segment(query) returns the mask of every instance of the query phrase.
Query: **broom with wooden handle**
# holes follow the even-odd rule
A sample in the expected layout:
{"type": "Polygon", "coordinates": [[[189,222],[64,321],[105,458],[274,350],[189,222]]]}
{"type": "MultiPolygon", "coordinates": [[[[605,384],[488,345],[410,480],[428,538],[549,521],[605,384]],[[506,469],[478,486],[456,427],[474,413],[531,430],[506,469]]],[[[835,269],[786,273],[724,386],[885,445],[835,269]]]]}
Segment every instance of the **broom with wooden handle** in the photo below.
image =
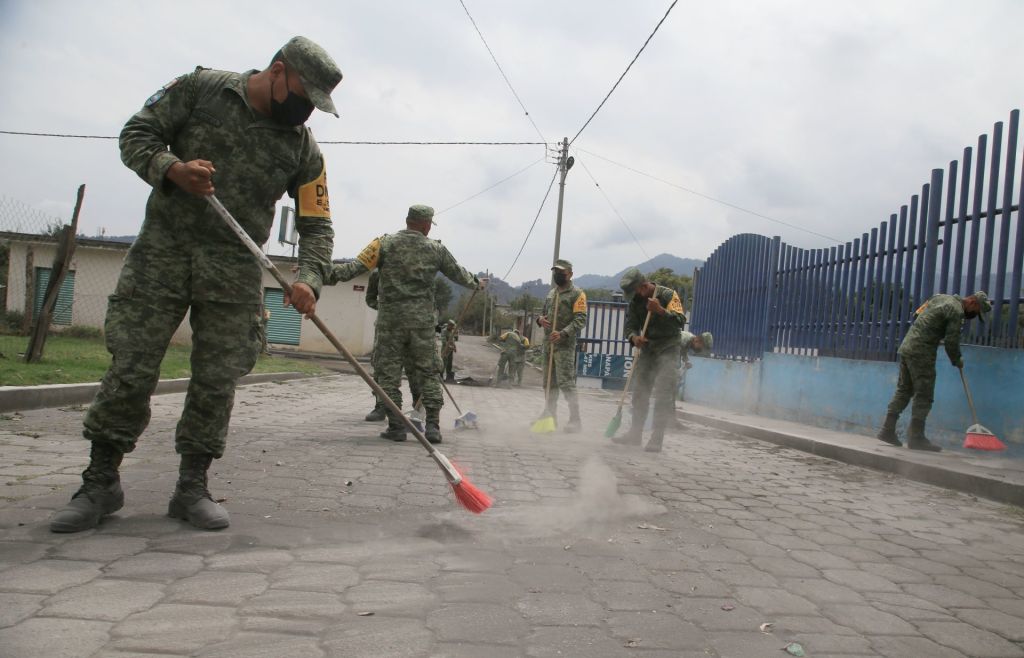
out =
{"type": "MultiPolygon", "coordinates": [[[[548,348],[549,352],[547,370],[545,382],[545,408],[541,416],[531,425],[531,432],[541,434],[554,432],[556,428],[556,424],[550,402],[550,391],[553,367],[554,351],[554,345],[548,340],[548,348]]],[[[554,317],[552,322],[551,333],[557,331],[558,305],[560,292],[556,287],[553,306],[554,312],[554,317]]]]}
{"type": "MultiPolygon", "coordinates": [[[[307,316],[355,370],[391,412],[396,415],[427,451],[429,455],[441,469],[452,488],[457,501],[467,510],[478,514],[489,508],[493,501],[487,494],[476,487],[440,452],[429,443],[424,435],[373,379],[348,350],[334,335],[315,313],[309,313],[307,316]]],[[[277,268],[255,243],[218,199],[212,194],[205,198],[217,213],[257,259],[264,268],[268,270],[288,296],[292,295],[292,287],[277,268]]]]}
{"type": "MultiPolygon", "coordinates": [[[[611,420],[605,430],[605,437],[612,438],[621,426],[623,405],[630,386],[633,375],[636,370],[636,364],[641,348],[637,347],[634,351],[633,367],[630,369],[618,406],[616,414],[611,420]]],[[[640,336],[644,337],[653,313],[648,310],[640,336]]]]}
{"type": "Polygon", "coordinates": [[[1005,450],[1007,446],[990,431],[979,423],[978,417],[971,393],[967,384],[962,365],[959,371],[974,423],[967,430],[963,446],[963,448],[991,451],[1000,451],[1005,450]]]}

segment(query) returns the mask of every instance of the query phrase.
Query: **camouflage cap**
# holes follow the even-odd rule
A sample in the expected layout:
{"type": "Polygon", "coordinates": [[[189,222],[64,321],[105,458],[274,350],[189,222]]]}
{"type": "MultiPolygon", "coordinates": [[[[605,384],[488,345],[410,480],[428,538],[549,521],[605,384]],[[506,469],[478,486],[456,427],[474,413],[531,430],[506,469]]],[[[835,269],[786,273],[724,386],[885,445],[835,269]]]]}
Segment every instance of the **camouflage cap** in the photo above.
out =
{"type": "Polygon", "coordinates": [[[305,37],[295,36],[281,48],[281,55],[289,66],[297,72],[310,100],[319,110],[339,116],[330,95],[343,76],[338,66],[322,47],[305,37]]]}
{"type": "Polygon", "coordinates": [[[620,281],[620,285],[627,300],[631,300],[640,285],[647,281],[646,277],[641,273],[639,269],[635,267],[630,267],[623,275],[620,281]]]}
{"type": "Polygon", "coordinates": [[[977,300],[979,307],[979,319],[981,322],[985,322],[987,314],[992,311],[992,304],[988,297],[986,292],[982,291],[977,291],[970,296],[973,297],[977,300]]]}
{"type": "Polygon", "coordinates": [[[562,259],[557,259],[554,264],[551,268],[552,270],[556,269],[568,271],[572,271],[572,265],[570,261],[562,259]]]}
{"type": "Polygon", "coordinates": [[[704,352],[709,354],[712,350],[713,346],[713,337],[711,332],[701,332],[700,336],[704,345],[704,352]]]}
{"type": "Polygon", "coordinates": [[[407,216],[407,221],[430,221],[431,223],[436,225],[436,221],[433,220],[434,210],[432,207],[420,204],[416,204],[409,208],[407,216]]]}

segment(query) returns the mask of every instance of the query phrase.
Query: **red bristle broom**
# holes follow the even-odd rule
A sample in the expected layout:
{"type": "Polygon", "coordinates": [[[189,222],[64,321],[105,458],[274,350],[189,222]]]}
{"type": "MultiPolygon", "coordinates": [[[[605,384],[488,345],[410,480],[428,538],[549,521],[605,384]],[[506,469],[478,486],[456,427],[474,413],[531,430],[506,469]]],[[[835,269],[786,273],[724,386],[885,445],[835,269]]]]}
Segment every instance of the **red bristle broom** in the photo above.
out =
{"type": "MultiPolygon", "coordinates": [[[[408,417],[402,412],[315,313],[311,313],[307,316],[372,389],[389,410],[400,418],[408,431],[412,433],[442,470],[453,490],[456,499],[460,505],[469,511],[478,514],[489,508],[493,501],[486,493],[476,487],[441,453],[430,444],[424,435],[408,417]]],[[[208,195],[206,199],[218,214],[257,259],[263,267],[267,269],[280,285],[287,295],[291,296],[291,284],[286,281],[281,273],[236,221],[230,213],[214,195],[208,195]]]]}
{"type": "Polygon", "coordinates": [[[1005,450],[1007,446],[990,431],[979,423],[974,403],[962,367],[959,369],[964,388],[972,415],[974,423],[968,428],[963,445],[964,448],[989,451],[1000,451],[1005,450]]]}

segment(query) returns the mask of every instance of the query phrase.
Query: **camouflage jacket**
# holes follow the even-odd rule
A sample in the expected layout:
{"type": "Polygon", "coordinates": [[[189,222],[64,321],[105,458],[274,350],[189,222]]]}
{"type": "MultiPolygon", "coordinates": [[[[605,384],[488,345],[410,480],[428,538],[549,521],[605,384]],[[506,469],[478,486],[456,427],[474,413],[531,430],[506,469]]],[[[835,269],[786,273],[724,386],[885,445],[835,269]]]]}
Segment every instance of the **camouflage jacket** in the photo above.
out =
{"type": "Polygon", "coordinates": [[[506,354],[513,356],[524,353],[529,344],[528,340],[523,337],[515,331],[508,331],[503,333],[498,337],[501,344],[501,351],[506,354]]]}
{"type": "Polygon", "coordinates": [[[457,327],[450,329],[446,323],[440,334],[441,344],[442,356],[447,356],[448,354],[457,352],[458,331],[457,327]]]}
{"type": "MultiPolygon", "coordinates": [[[[543,306],[542,315],[550,321],[561,335],[560,340],[554,345],[559,349],[575,349],[577,338],[587,323],[587,303],[586,294],[574,285],[570,283],[566,290],[558,291],[557,287],[550,289],[543,306]],[[554,310],[556,291],[558,295],[558,308],[554,310]]],[[[552,332],[552,328],[544,328],[545,338],[552,332]]]]}
{"type": "Polygon", "coordinates": [[[899,355],[910,358],[936,358],[936,351],[940,343],[945,343],[946,354],[954,365],[961,359],[960,340],[961,330],[965,315],[959,295],[937,294],[928,299],[915,313],[916,318],[904,338],[898,350],[899,355]]]}
{"type": "Polygon", "coordinates": [[[119,140],[122,161],[153,188],[147,204],[146,218],[137,240],[177,236],[182,252],[191,253],[193,289],[210,293],[205,298],[241,302],[262,299],[260,266],[204,199],[186,193],[165,177],[168,169],[178,162],[203,159],[213,162],[215,193],[257,244],[266,242],[273,222],[275,204],[286,192],[298,201],[296,226],[300,236],[298,281],[307,283],[317,294],[330,267],[333,242],[324,160],[308,128],[283,126],[254,111],[247,98],[248,77],[257,71],[241,74],[199,68],[170,82],[147,100],[144,107],[126,122],[119,140]]]}
{"type": "Polygon", "coordinates": [[[684,330],[680,332],[681,348],[681,362],[689,362],[689,354],[692,352],[697,353],[691,347],[693,341],[696,336],[692,333],[684,330]]]}
{"type": "Polygon", "coordinates": [[[394,234],[385,235],[375,239],[361,251],[353,261],[334,266],[325,281],[330,285],[349,280],[376,267],[380,272],[378,328],[412,328],[433,327],[437,324],[434,303],[435,277],[439,271],[454,282],[468,288],[479,287],[479,280],[459,265],[444,245],[438,240],[432,240],[417,231],[406,229],[394,234]]]}
{"type": "Polygon", "coordinates": [[[378,269],[370,273],[365,293],[365,302],[367,306],[377,311],[379,305],[378,301],[379,295],[379,280],[380,278],[378,269]]]}
{"type": "MultiPolygon", "coordinates": [[[[660,345],[668,345],[681,341],[681,331],[685,323],[684,309],[677,293],[673,290],[664,286],[656,285],[654,296],[667,311],[665,315],[652,314],[645,335],[651,342],[660,345]]],[[[636,293],[631,300],[627,309],[624,330],[626,339],[641,335],[647,314],[647,300],[636,293]]]]}

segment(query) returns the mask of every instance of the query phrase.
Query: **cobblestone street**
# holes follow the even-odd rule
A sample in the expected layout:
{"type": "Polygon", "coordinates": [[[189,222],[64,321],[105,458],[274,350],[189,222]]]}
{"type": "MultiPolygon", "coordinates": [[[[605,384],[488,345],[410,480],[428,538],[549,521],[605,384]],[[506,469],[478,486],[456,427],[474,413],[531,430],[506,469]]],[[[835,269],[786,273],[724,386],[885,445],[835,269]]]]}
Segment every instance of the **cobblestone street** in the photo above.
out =
{"type": "Polygon", "coordinates": [[[231,513],[232,527],[220,532],[201,532],[164,516],[177,472],[172,437],[183,395],[155,396],[151,426],[121,468],[127,505],[94,530],[72,536],[49,533],[46,519],[76,488],[88,448],[80,436],[83,407],[7,413],[0,422],[0,655],[12,658],[74,656],[314,657],[319,656],[773,656],[795,641],[810,656],[1024,656],[1024,513],[1020,510],[694,425],[672,432],[661,455],[611,445],[602,433],[615,410],[613,396],[597,391],[582,394],[585,431],[578,435],[531,435],[528,428],[544,402],[538,389],[452,388],[462,408],[479,414],[480,430],[454,432],[454,407],[444,407],[442,448],[496,503],[479,518],[458,508],[440,471],[415,440],[398,445],[375,437],[381,426],[362,421],[373,400],[357,376],[335,376],[239,388],[226,457],[214,464],[211,489],[231,513]]]}

